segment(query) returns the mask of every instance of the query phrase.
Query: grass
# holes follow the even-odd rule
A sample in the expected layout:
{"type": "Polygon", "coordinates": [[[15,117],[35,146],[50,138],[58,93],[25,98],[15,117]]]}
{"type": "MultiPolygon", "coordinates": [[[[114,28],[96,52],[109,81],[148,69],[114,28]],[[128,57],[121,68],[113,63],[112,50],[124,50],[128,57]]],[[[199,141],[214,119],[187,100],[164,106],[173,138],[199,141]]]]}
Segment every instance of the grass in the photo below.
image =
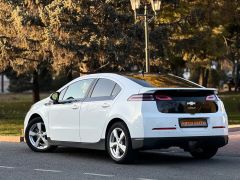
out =
{"type": "MultiPolygon", "coordinates": [[[[32,102],[32,96],[29,92],[28,94],[0,94],[0,135],[22,135],[23,124],[24,122],[24,118],[27,112],[30,108],[33,103],[32,102]]],[[[42,96],[43,98],[47,96],[48,95],[44,94],[42,96]]]]}
{"type": "MultiPolygon", "coordinates": [[[[32,95],[30,94],[0,94],[0,135],[21,135],[22,133],[24,118],[27,112],[31,106],[32,104],[32,95]]],[[[224,101],[225,107],[229,117],[229,123],[232,124],[240,124],[240,93],[232,93],[228,94],[224,93],[225,94],[220,94],[220,98],[224,101]]],[[[43,98],[47,96],[47,94],[42,94],[41,97],[43,98]]]]}
{"type": "Polygon", "coordinates": [[[223,93],[225,94],[220,94],[219,96],[222,100],[224,103],[226,111],[228,115],[230,125],[231,124],[240,124],[240,93],[231,93],[227,94],[223,93]]]}
{"type": "Polygon", "coordinates": [[[22,120],[18,119],[20,120],[1,120],[0,123],[0,135],[9,136],[22,135],[23,124],[23,120],[21,119],[22,120]]]}

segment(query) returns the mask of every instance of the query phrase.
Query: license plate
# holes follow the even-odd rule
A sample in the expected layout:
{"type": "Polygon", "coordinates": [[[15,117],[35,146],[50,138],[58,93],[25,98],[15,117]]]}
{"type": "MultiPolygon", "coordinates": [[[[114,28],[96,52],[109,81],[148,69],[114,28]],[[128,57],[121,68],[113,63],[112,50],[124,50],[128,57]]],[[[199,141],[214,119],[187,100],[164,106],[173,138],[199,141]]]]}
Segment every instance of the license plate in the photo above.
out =
{"type": "Polygon", "coordinates": [[[191,119],[181,118],[183,119],[179,119],[179,124],[181,128],[195,128],[208,127],[208,124],[206,119],[200,118],[191,119]]]}

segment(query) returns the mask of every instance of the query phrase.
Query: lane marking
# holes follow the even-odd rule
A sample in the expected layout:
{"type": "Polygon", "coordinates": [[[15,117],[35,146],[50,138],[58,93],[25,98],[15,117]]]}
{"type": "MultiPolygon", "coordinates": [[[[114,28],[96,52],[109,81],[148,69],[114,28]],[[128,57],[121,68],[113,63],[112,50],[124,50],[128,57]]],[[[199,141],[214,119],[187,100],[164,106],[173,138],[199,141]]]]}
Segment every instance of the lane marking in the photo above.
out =
{"type": "Polygon", "coordinates": [[[155,179],[143,178],[136,178],[139,180],[157,180],[155,179]]]}
{"type": "Polygon", "coordinates": [[[39,169],[33,169],[36,171],[49,172],[59,173],[63,171],[56,170],[52,170],[40,169],[39,169]]]}
{"type": "Polygon", "coordinates": [[[108,177],[113,177],[114,175],[101,174],[91,173],[84,173],[82,174],[95,176],[108,177]]]}
{"type": "Polygon", "coordinates": [[[9,169],[14,169],[15,167],[4,166],[0,166],[0,168],[9,169]]]}

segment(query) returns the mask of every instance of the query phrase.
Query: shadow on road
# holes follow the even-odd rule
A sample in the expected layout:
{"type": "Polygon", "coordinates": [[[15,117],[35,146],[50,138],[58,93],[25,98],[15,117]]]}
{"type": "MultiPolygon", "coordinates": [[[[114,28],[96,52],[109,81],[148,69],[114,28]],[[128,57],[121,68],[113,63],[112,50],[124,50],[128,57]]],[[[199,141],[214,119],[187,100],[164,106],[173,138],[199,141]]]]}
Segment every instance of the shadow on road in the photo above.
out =
{"type": "MultiPolygon", "coordinates": [[[[151,165],[157,164],[155,165],[168,164],[182,164],[205,162],[209,161],[218,163],[218,158],[214,158],[211,160],[198,160],[194,159],[186,152],[175,152],[147,151],[142,151],[136,154],[136,160],[134,164],[135,165],[151,165]]],[[[75,148],[71,148],[61,147],[54,151],[54,154],[61,154],[65,156],[84,159],[90,161],[98,161],[108,163],[112,163],[112,162],[107,153],[108,152],[102,151],[85,149],[75,148]]]]}

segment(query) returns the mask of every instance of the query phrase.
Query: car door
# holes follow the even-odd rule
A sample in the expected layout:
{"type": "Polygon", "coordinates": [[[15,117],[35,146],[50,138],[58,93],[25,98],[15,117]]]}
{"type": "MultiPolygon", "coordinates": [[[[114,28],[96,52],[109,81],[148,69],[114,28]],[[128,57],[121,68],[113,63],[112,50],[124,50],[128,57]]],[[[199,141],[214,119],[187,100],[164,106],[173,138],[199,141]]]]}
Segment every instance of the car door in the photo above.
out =
{"type": "Polygon", "coordinates": [[[85,79],[87,80],[82,80],[75,82],[71,84],[63,90],[61,92],[59,98],[59,103],[51,105],[49,111],[49,135],[51,139],[56,141],[60,141],[79,142],[80,140],[80,132],[79,128],[80,110],[83,99],[85,98],[89,90],[92,83],[93,83],[94,79],[85,79]]]}
{"type": "Polygon", "coordinates": [[[101,79],[98,79],[94,87],[90,93],[88,98],[85,99],[82,104],[80,116],[80,132],[81,142],[95,143],[99,141],[100,141],[101,135],[106,121],[108,116],[108,114],[114,101],[115,96],[119,93],[121,88],[120,87],[117,83],[111,80],[103,78],[99,78],[101,79]]]}

